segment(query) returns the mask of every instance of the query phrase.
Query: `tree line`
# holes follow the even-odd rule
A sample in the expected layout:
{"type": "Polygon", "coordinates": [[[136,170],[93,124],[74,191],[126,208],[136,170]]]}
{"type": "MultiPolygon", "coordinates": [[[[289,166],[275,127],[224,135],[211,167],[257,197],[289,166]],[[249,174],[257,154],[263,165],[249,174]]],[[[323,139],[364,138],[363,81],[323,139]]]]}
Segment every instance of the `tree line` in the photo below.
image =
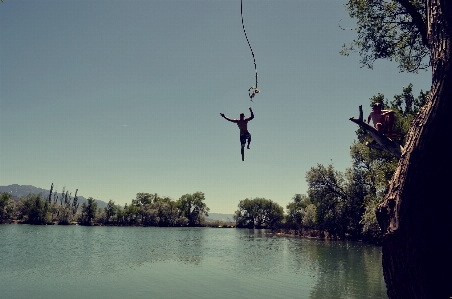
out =
{"type": "Polygon", "coordinates": [[[175,201],[168,197],[161,197],[157,194],[143,193],[137,193],[135,197],[130,204],[126,203],[123,207],[110,200],[104,208],[99,208],[96,200],[90,197],[80,206],[76,191],[74,196],[63,189],[61,196],[53,192],[53,183],[49,195],[46,199],[40,194],[30,194],[16,201],[12,200],[10,194],[6,193],[0,194],[0,223],[16,221],[21,223],[34,224],[55,224],[66,225],[70,224],[91,225],[146,226],[202,226],[210,210],[205,203],[205,195],[201,192],[196,192],[192,194],[185,194],[175,201]]]}

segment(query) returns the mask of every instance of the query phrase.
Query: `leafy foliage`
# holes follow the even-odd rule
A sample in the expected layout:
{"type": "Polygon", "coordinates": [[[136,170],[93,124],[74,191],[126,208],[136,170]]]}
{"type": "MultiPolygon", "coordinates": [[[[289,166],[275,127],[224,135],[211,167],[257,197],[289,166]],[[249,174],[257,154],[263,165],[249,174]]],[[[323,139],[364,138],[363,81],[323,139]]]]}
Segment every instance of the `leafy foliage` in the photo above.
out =
{"type": "Polygon", "coordinates": [[[344,45],[341,54],[347,56],[352,52],[358,52],[361,57],[361,65],[372,68],[376,59],[387,59],[396,61],[400,71],[417,72],[422,69],[426,69],[430,66],[429,53],[429,45],[427,39],[426,19],[425,10],[425,1],[419,0],[350,0],[345,4],[350,16],[357,19],[357,38],[351,42],[349,46],[344,45]]]}
{"type": "Polygon", "coordinates": [[[201,225],[204,219],[203,217],[208,215],[209,209],[203,201],[205,200],[205,195],[201,192],[195,192],[197,193],[183,195],[177,202],[177,206],[179,210],[179,215],[186,218],[189,226],[196,226],[201,225]]]}
{"type": "Polygon", "coordinates": [[[321,164],[307,172],[306,177],[308,184],[308,195],[311,200],[316,206],[316,221],[319,229],[326,231],[332,235],[342,237],[350,236],[355,238],[360,232],[359,220],[356,219],[355,215],[361,213],[362,201],[362,189],[353,179],[353,174],[350,170],[345,174],[334,170],[332,165],[325,167],[321,164]]]}
{"type": "Polygon", "coordinates": [[[110,200],[109,201],[104,209],[104,223],[109,224],[113,217],[114,217],[117,215],[118,211],[119,208],[116,206],[114,201],[110,200]]]}
{"type": "Polygon", "coordinates": [[[50,212],[48,203],[41,198],[41,194],[36,195],[34,194],[29,194],[20,202],[18,206],[19,214],[19,219],[23,220],[25,223],[34,224],[45,224],[50,222],[49,212],[50,212]]]}
{"type": "Polygon", "coordinates": [[[92,225],[94,220],[95,220],[97,212],[97,204],[93,198],[89,197],[86,202],[85,201],[82,205],[82,211],[80,219],[80,223],[83,225],[92,225]]]}
{"type": "Polygon", "coordinates": [[[7,193],[3,193],[1,194],[0,195],[0,224],[1,222],[10,220],[13,218],[13,214],[15,209],[15,205],[12,199],[11,200],[11,195],[7,193]]]}
{"type": "Polygon", "coordinates": [[[287,205],[286,208],[288,212],[287,211],[286,221],[289,222],[294,222],[300,224],[302,224],[305,217],[307,207],[311,204],[312,204],[310,198],[304,194],[295,194],[292,199],[292,202],[287,205]]]}
{"type": "MultiPolygon", "coordinates": [[[[58,224],[62,224],[67,225],[77,219],[76,213],[77,213],[78,206],[76,194],[73,200],[71,194],[63,188],[62,193],[60,200],[60,206],[56,208],[58,224]]],[[[54,202],[53,208],[55,208],[56,203],[56,199],[58,199],[58,196],[55,192],[56,198],[54,202]]],[[[50,200],[50,194],[49,197],[50,200]]]]}
{"type": "Polygon", "coordinates": [[[236,227],[261,228],[265,227],[267,228],[271,228],[278,224],[283,220],[284,216],[284,212],[282,207],[276,203],[268,199],[262,198],[247,199],[239,201],[238,208],[233,217],[236,222],[236,227]]]}

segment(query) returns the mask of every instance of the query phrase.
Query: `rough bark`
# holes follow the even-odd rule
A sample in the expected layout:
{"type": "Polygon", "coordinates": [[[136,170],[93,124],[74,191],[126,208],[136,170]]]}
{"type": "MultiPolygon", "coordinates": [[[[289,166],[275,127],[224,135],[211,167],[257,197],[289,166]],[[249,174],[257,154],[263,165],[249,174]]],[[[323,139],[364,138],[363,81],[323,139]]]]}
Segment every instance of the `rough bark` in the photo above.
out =
{"type": "Polygon", "coordinates": [[[452,153],[448,145],[452,136],[452,124],[451,120],[452,106],[451,34],[452,30],[452,0],[427,0],[428,39],[431,52],[432,74],[432,83],[429,101],[420,111],[411,125],[397,169],[391,181],[384,201],[377,209],[377,218],[384,235],[382,247],[383,255],[383,269],[389,298],[452,298],[452,193],[449,186],[452,181],[452,153]]]}
{"type": "Polygon", "coordinates": [[[362,106],[359,106],[359,119],[352,117],[349,120],[357,124],[365,130],[377,143],[368,143],[367,146],[375,149],[389,152],[393,154],[400,159],[403,148],[395,141],[387,137],[382,133],[378,131],[373,127],[363,121],[363,115],[362,106]]]}

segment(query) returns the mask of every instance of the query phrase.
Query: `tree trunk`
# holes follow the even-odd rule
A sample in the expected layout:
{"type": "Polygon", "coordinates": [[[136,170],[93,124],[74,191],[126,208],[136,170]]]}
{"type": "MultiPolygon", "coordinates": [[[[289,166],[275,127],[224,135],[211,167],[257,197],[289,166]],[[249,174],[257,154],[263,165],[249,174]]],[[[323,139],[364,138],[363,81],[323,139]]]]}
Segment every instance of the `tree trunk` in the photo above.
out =
{"type": "Polygon", "coordinates": [[[431,52],[432,74],[432,86],[429,100],[412,122],[398,167],[391,181],[384,201],[377,209],[377,219],[384,233],[383,250],[383,269],[389,298],[452,298],[452,193],[449,186],[452,182],[452,152],[448,145],[452,136],[452,86],[451,49],[452,19],[452,0],[427,0],[428,36],[431,52]]]}

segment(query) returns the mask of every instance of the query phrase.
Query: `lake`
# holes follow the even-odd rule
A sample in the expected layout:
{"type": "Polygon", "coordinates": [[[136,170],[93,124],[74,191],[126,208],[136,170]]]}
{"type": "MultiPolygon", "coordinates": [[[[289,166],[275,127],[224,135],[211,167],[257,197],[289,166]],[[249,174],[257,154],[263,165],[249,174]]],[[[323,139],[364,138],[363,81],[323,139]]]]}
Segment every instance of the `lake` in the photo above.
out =
{"type": "Polygon", "coordinates": [[[381,265],[381,248],[358,242],[313,240],[270,235],[261,230],[200,228],[109,227],[57,226],[0,225],[0,299],[29,298],[112,298],[259,298],[387,298],[381,265]]]}

